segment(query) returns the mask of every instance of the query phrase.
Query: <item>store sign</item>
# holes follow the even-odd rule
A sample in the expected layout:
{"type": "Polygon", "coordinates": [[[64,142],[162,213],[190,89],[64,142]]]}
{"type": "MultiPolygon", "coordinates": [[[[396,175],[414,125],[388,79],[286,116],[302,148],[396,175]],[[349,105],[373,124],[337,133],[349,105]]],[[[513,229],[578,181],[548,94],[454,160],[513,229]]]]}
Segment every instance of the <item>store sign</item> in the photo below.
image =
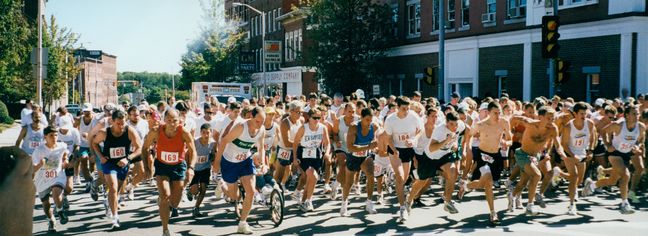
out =
{"type": "Polygon", "coordinates": [[[255,61],[255,57],[254,52],[245,51],[241,51],[240,54],[239,62],[240,70],[247,73],[254,72],[256,67],[255,61]]]}
{"type": "Polygon", "coordinates": [[[282,50],[281,49],[281,41],[267,40],[266,39],[264,48],[264,52],[266,63],[281,63],[282,50]]]}
{"type": "Polygon", "coordinates": [[[264,77],[264,73],[254,73],[252,76],[252,80],[254,84],[260,85],[264,83],[264,81],[268,84],[291,83],[302,83],[302,72],[299,70],[290,70],[292,71],[287,71],[265,72],[265,80],[264,77]]]}

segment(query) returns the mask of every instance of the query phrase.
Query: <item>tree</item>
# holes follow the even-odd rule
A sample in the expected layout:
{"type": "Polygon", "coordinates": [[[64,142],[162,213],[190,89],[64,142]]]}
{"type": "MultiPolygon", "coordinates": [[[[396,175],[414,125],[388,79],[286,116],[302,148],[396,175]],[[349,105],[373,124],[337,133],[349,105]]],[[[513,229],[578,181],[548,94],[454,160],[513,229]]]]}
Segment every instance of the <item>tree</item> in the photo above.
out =
{"type": "Polygon", "coordinates": [[[36,27],[28,21],[22,13],[23,5],[23,1],[0,1],[0,100],[8,102],[11,102],[27,98],[32,98],[35,91],[35,83],[31,76],[31,67],[29,59],[32,48],[35,44],[36,38],[36,27]]]}
{"type": "Polygon", "coordinates": [[[245,33],[239,32],[237,26],[238,22],[225,20],[224,5],[223,0],[207,0],[201,2],[204,12],[203,18],[207,25],[202,26],[201,32],[197,39],[188,44],[186,54],[182,56],[181,63],[181,72],[182,76],[180,88],[185,89],[190,89],[191,83],[199,81],[229,82],[240,80],[238,76],[238,53],[245,33]]]}
{"type": "MultiPolygon", "coordinates": [[[[116,75],[118,80],[127,80],[138,81],[139,87],[128,84],[123,85],[118,87],[118,93],[123,94],[132,92],[136,92],[141,88],[144,96],[149,103],[157,102],[161,100],[165,100],[172,95],[172,76],[174,76],[176,80],[176,99],[179,92],[177,86],[177,82],[180,76],[167,73],[137,72],[120,72],[116,75]]],[[[138,102],[137,100],[132,102],[138,102]]]]}
{"type": "Polygon", "coordinates": [[[73,53],[74,45],[78,42],[79,36],[66,27],[59,27],[54,16],[52,15],[49,22],[44,22],[43,27],[43,46],[49,48],[49,63],[47,66],[47,78],[43,78],[43,101],[46,105],[59,98],[69,91],[66,90],[66,85],[74,79],[76,75],[80,72],[80,68],[76,65],[73,53]]]}
{"type": "Polygon", "coordinates": [[[311,29],[306,31],[306,36],[316,42],[311,45],[307,46],[309,53],[305,55],[306,62],[317,68],[319,80],[329,92],[333,91],[348,94],[359,88],[368,91],[372,79],[377,78],[379,61],[385,57],[385,51],[393,41],[393,25],[389,6],[379,1],[355,0],[315,0],[304,4],[310,13],[306,20],[311,29]]]}

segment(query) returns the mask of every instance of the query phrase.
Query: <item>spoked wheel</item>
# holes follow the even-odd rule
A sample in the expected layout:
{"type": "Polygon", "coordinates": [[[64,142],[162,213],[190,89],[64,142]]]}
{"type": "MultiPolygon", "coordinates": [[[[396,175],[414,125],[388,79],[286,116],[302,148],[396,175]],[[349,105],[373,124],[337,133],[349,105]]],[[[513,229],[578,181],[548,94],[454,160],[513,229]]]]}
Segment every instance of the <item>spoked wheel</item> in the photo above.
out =
{"type": "Polygon", "coordinates": [[[235,212],[238,220],[239,218],[240,220],[242,209],[242,205],[245,194],[245,192],[243,188],[241,187],[239,187],[239,198],[234,202],[235,212]]]}
{"type": "Polygon", "coordinates": [[[275,226],[276,227],[277,227],[282,223],[284,215],[284,200],[283,195],[279,189],[277,188],[276,188],[272,190],[270,197],[270,205],[269,207],[271,219],[275,226]]]}

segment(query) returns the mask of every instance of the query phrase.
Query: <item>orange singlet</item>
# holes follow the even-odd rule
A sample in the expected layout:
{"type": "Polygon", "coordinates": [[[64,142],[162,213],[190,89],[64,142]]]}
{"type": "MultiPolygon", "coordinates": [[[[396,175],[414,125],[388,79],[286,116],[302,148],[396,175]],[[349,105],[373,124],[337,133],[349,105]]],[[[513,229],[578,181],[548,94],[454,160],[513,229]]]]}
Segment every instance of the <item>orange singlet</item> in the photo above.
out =
{"type": "Polygon", "coordinates": [[[182,137],[183,130],[182,125],[178,126],[175,136],[168,138],[164,132],[166,125],[161,125],[159,129],[159,135],[157,143],[156,152],[156,158],[163,163],[169,165],[175,165],[181,163],[185,160],[185,143],[182,137]]]}

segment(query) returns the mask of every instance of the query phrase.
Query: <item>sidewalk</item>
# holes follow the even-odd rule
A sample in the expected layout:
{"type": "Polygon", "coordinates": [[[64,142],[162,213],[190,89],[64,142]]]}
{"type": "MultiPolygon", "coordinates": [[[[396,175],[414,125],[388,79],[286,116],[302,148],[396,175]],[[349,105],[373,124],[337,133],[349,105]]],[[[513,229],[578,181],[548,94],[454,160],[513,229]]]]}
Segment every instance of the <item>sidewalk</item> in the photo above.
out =
{"type": "Polygon", "coordinates": [[[21,129],[20,123],[15,123],[13,127],[10,128],[5,130],[1,133],[0,134],[0,147],[9,146],[13,146],[20,133],[21,129]]]}

